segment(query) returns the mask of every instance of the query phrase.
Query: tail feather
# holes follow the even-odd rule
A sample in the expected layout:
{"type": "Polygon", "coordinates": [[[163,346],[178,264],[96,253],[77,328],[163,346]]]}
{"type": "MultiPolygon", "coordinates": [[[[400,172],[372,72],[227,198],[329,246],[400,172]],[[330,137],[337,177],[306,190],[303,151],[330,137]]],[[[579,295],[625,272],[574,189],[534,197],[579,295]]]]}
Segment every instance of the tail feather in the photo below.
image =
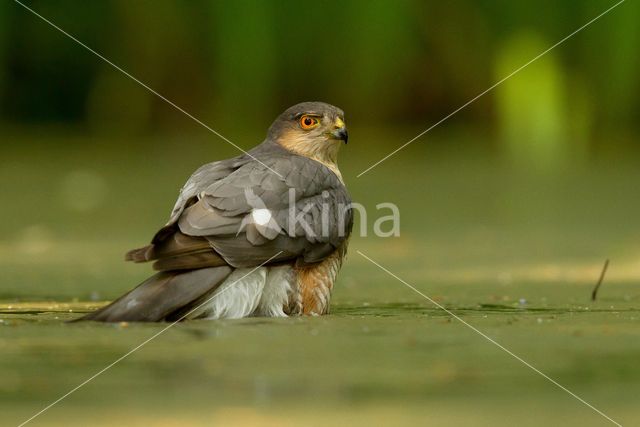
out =
{"type": "Polygon", "coordinates": [[[210,267],[222,266],[227,264],[219,256],[210,250],[207,251],[174,257],[160,259],[153,264],[153,268],[158,271],[181,270],[189,270],[210,267]]]}
{"type": "Polygon", "coordinates": [[[129,251],[125,254],[125,261],[132,261],[138,263],[149,261],[151,258],[151,253],[155,245],[151,244],[141,248],[137,248],[129,251]]]}
{"type": "Polygon", "coordinates": [[[208,252],[220,262],[216,265],[224,265],[225,263],[213,250],[208,240],[202,237],[189,236],[175,230],[173,233],[163,237],[162,239],[154,239],[154,242],[146,246],[128,251],[125,255],[125,260],[138,263],[145,262],[152,260],[188,255],[194,253],[208,252]]]}
{"type": "Polygon", "coordinates": [[[131,321],[150,322],[168,320],[176,320],[180,318],[176,313],[186,313],[185,308],[192,306],[194,302],[211,293],[231,274],[232,268],[224,266],[185,271],[172,271],[156,273],[135,288],[105,307],[74,320],[79,321],[88,320],[108,322],[131,321]]]}

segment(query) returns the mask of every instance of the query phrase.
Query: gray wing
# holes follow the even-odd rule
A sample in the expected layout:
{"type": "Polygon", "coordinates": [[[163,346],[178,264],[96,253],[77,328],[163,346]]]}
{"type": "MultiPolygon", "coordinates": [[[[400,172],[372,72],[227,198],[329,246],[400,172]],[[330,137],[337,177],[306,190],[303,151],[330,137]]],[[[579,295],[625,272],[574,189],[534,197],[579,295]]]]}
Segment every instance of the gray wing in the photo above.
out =
{"type": "Polygon", "coordinates": [[[244,156],[231,159],[214,162],[204,165],[197,169],[190,177],[181,189],[167,225],[175,223],[184,209],[188,201],[210,185],[222,179],[232,173],[239,165],[243,164],[244,156]]]}
{"type": "Polygon", "coordinates": [[[260,157],[261,163],[249,158],[243,157],[204,166],[194,173],[181,192],[169,222],[155,237],[152,245],[128,258],[138,261],[157,260],[155,267],[162,270],[228,264],[235,267],[254,267],[267,261],[278,262],[295,259],[297,263],[307,264],[321,261],[341,246],[351,232],[352,218],[350,199],[345,187],[333,172],[319,162],[278,150],[260,157]],[[268,215],[269,222],[256,221],[255,210],[268,215]],[[296,209],[290,210],[290,202],[296,209]]]}
{"type": "Polygon", "coordinates": [[[230,264],[237,267],[250,267],[258,265],[274,256],[277,261],[295,258],[304,263],[312,263],[320,261],[340,247],[351,231],[352,218],[349,208],[350,200],[346,189],[334,173],[318,162],[300,156],[285,155],[269,157],[263,164],[255,162],[245,164],[226,177],[211,184],[199,194],[196,202],[185,209],[178,221],[179,230],[186,235],[205,237],[218,254],[230,264]],[[270,219],[267,224],[257,223],[252,214],[254,210],[266,210],[270,219]],[[292,204],[296,209],[290,210],[292,204]]]}

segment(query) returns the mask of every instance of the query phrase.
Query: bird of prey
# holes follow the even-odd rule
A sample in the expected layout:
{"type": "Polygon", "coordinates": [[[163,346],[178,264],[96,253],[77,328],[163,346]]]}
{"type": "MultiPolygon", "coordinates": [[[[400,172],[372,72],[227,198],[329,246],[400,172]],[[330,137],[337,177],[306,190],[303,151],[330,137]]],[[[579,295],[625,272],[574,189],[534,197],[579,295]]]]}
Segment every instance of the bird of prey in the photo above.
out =
{"type": "Polygon", "coordinates": [[[196,170],[183,187],[167,224],[157,232],[148,246],[128,251],[126,260],[136,262],[154,261],[153,266],[157,273],[112,303],[79,319],[110,322],[129,321],[170,321],[201,318],[211,319],[259,316],[321,315],[328,312],[331,292],[345,255],[353,221],[350,198],[337,165],[337,154],[342,142],[347,143],[348,136],[342,110],[326,103],[304,102],[291,107],[278,116],[269,129],[265,141],[243,155],[207,164],[196,170]]]}

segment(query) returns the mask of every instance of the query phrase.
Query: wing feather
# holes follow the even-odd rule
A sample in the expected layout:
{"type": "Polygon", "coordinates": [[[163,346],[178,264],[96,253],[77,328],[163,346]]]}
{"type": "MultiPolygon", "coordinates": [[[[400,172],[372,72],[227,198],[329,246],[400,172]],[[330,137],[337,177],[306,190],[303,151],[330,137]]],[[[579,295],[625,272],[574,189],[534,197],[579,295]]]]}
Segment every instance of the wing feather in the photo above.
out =
{"type": "Polygon", "coordinates": [[[151,247],[130,252],[132,260],[158,259],[154,266],[159,269],[187,268],[200,265],[211,266],[224,262],[235,267],[254,267],[279,254],[272,262],[295,260],[299,263],[313,263],[321,261],[342,245],[351,232],[352,216],[348,208],[351,201],[346,189],[338,177],[324,165],[308,158],[295,155],[274,144],[264,143],[251,154],[261,162],[247,156],[206,165],[196,171],[182,189],[168,225],[157,234],[151,247]],[[258,225],[252,217],[253,209],[268,209],[273,223],[258,225]],[[299,221],[294,225],[291,218],[301,214],[301,218],[309,227],[304,227],[299,221]],[[290,197],[295,204],[295,212],[292,216],[289,211],[290,197]],[[329,209],[330,213],[323,218],[323,209],[329,209]]]}

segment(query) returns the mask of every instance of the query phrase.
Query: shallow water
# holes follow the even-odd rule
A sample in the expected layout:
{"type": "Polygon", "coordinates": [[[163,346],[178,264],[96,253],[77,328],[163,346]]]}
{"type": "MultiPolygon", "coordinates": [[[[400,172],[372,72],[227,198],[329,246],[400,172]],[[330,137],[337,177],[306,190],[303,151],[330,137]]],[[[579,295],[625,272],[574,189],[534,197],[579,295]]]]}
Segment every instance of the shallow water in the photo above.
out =
{"type": "MultiPolygon", "coordinates": [[[[429,420],[437,424],[539,425],[541,421],[577,425],[606,425],[597,414],[459,322],[398,283],[382,277],[367,284],[368,293],[383,287],[394,287],[400,302],[384,302],[374,297],[363,303],[341,303],[362,293],[362,284],[337,291],[332,315],[319,318],[255,319],[183,322],[167,330],[45,414],[38,421],[45,425],[84,423],[82,413],[101,424],[124,422],[128,425],[148,423],[198,425],[214,420],[235,425],[251,424],[280,425],[305,420],[304,424],[394,422],[410,424],[429,420]]],[[[438,302],[625,426],[640,422],[636,401],[640,391],[640,374],[636,367],[640,353],[638,297],[631,297],[629,284],[606,284],[601,301],[588,302],[589,286],[558,284],[501,285],[501,293],[478,292],[479,285],[421,286],[437,294],[446,286],[450,292],[438,302]]],[[[0,347],[3,353],[1,399],[8,426],[21,421],[166,327],[154,324],[69,324],[63,322],[98,306],[99,302],[6,302],[0,305],[0,347]]]]}
{"type": "Polygon", "coordinates": [[[33,153],[15,147],[8,151],[2,171],[22,187],[4,186],[2,194],[22,202],[7,205],[3,215],[0,246],[0,410],[3,426],[18,424],[161,331],[159,335],[33,421],[33,425],[418,425],[607,425],[607,420],[514,358],[359,255],[359,249],[446,308],[623,425],[639,425],[640,369],[640,232],[637,227],[640,204],[635,188],[640,171],[628,165],[558,176],[552,188],[524,178],[515,181],[496,161],[433,153],[424,164],[418,159],[366,179],[354,177],[376,154],[361,148],[347,155],[345,175],[355,198],[368,205],[394,200],[402,210],[402,235],[398,238],[356,237],[334,293],[331,314],[323,317],[184,322],[162,332],[168,324],[70,324],[64,322],[99,306],[140,282],[149,272],[148,267],[122,263],[123,252],[146,241],[156,226],[163,223],[181,180],[199,163],[198,144],[174,170],[159,172],[143,164],[169,164],[180,144],[168,144],[150,152],[134,149],[124,159],[100,140],[87,147],[71,140],[67,151],[41,149],[48,162],[30,163],[33,153]],[[66,174],[76,169],[89,170],[99,177],[90,189],[68,189],[75,178],[66,174]],[[90,206],[69,204],[66,193],[91,191],[103,187],[102,198],[90,206]],[[613,260],[596,302],[589,298],[606,256],[613,260]]]}

